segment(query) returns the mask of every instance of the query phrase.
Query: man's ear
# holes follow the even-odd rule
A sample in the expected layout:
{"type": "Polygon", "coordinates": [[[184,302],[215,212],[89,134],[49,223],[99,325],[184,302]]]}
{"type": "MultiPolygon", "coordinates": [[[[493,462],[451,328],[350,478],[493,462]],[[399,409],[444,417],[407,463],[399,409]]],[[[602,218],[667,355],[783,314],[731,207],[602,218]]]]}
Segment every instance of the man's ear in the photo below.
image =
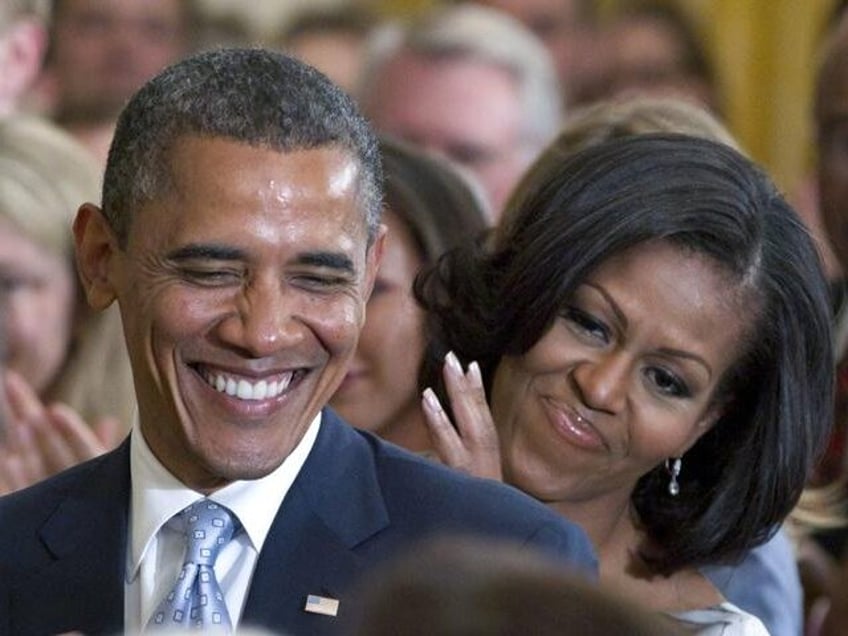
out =
{"type": "Polygon", "coordinates": [[[388,231],[386,224],[380,224],[375,238],[366,255],[366,270],[365,274],[366,278],[365,291],[365,301],[369,300],[375,282],[377,273],[384,254],[386,236],[388,231]]]}
{"type": "Polygon", "coordinates": [[[116,259],[121,251],[115,234],[99,207],[86,202],[78,210],[73,226],[76,251],[76,262],[81,283],[89,305],[96,310],[102,310],[109,306],[116,298],[114,282],[116,259]]]}

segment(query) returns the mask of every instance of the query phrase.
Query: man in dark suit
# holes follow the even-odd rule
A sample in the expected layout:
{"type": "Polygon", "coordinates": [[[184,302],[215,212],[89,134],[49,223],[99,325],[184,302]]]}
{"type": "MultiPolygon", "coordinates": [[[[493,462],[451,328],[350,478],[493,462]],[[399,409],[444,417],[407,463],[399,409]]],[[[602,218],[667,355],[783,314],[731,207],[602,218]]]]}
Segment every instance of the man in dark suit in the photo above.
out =
{"type": "Polygon", "coordinates": [[[153,625],[182,626],[189,621],[208,629],[253,625],[291,634],[341,633],[356,601],[349,593],[362,571],[435,533],[487,534],[544,550],[591,576],[596,564],[583,531],[509,487],[464,477],[350,428],[324,406],[342,379],[355,346],[383,247],[379,158],[375,138],[349,98],[321,75],[291,58],[257,49],[203,53],[167,69],[136,94],[121,115],[105,172],[102,208],[83,204],[74,225],[80,273],[90,304],[101,309],[118,300],[138,395],[139,417],[132,436],[117,450],[0,500],[0,634],[139,632],[153,625]]]}

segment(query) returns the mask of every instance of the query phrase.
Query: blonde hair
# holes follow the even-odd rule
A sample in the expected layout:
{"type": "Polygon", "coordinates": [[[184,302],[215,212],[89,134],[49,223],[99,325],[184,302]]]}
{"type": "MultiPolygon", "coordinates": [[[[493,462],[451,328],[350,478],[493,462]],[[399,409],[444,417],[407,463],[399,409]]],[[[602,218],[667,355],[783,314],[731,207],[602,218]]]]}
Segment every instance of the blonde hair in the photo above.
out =
{"type": "Polygon", "coordinates": [[[84,148],[57,127],[33,117],[14,116],[0,121],[0,217],[10,222],[32,240],[55,256],[71,258],[73,249],[70,228],[74,213],[79,204],[94,197],[99,189],[99,177],[92,158],[84,148]]]}
{"type": "MultiPolygon", "coordinates": [[[[0,120],[0,218],[52,255],[65,259],[70,269],[74,271],[71,224],[77,207],[85,201],[96,201],[100,180],[94,158],[71,137],[47,121],[27,116],[11,116],[0,120]]],[[[107,415],[117,417],[128,427],[135,410],[135,401],[128,358],[123,340],[117,308],[96,315],[88,309],[78,288],[78,304],[68,357],[41,399],[65,402],[79,412],[87,421],[107,415]]]]}
{"type": "Polygon", "coordinates": [[[558,135],[544,150],[517,185],[506,205],[502,223],[503,229],[507,230],[513,210],[519,209],[524,198],[547,180],[547,175],[565,160],[584,149],[612,139],[650,133],[679,133],[723,143],[739,151],[738,143],[724,125],[708,111],[690,102],[671,97],[641,97],[604,100],[573,111],[567,117],[558,135]]]}

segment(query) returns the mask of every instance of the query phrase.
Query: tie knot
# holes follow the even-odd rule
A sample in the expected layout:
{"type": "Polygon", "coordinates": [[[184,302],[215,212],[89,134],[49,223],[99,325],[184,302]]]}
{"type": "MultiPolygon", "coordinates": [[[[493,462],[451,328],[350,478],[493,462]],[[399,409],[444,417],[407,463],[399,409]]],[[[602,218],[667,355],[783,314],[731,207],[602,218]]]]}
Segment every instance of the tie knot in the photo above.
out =
{"type": "Polygon", "coordinates": [[[232,514],[227,508],[207,499],[201,499],[183,510],[180,514],[187,539],[187,549],[185,561],[201,565],[213,565],[221,547],[230,541],[233,535],[235,523],[232,514]]]}

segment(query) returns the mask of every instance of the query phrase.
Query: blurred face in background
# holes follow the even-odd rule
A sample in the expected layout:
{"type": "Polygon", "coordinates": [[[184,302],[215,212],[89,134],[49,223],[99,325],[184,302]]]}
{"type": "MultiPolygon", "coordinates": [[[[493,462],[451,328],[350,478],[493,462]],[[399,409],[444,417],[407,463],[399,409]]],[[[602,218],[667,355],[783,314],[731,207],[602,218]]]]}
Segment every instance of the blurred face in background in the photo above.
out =
{"type": "Polygon", "coordinates": [[[360,338],[357,350],[344,381],[330,403],[341,415],[355,426],[378,433],[383,433],[411,409],[418,409],[417,375],[424,349],[423,316],[412,295],[411,289],[414,278],[422,263],[421,254],[408,227],[394,214],[387,210],[382,219],[388,230],[383,258],[367,308],[366,320],[360,338]]]}
{"type": "Polygon", "coordinates": [[[21,374],[39,395],[45,391],[58,374],[65,360],[72,337],[76,294],[75,275],[69,263],[30,239],[8,221],[0,219],[0,297],[5,366],[21,374]]]}
{"type": "Polygon", "coordinates": [[[49,68],[56,83],[59,117],[72,120],[97,120],[115,118],[131,95],[145,82],[163,68],[181,57],[187,50],[187,38],[183,0],[62,0],[57,3],[54,17],[49,68]]]}
{"type": "Polygon", "coordinates": [[[342,31],[327,30],[327,31],[305,33],[292,40],[286,47],[286,51],[321,71],[335,83],[349,93],[353,94],[363,66],[365,46],[363,37],[342,31]]]}
{"type": "Polygon", "coordinates": [[[386,63],[373,85],[366,110],[378,130],[399,137],[445,157],[466,168],[478,179],[496,212],[500,213],[511,190],[532,158],[523,128],[523,109],[518,82],[505,68],[468,58],[433,59],[405,51],[386,63]]]}
{"type": "Polygon", "coordinates": [[[717,96],[707,80],[690,67],[688,46],[684,37],[673,25],[662,19],[649,16],[624,16],[610,26],[604,36],[608,67],[607,90],[610,96],[657,95],[682,99],[714,111],[718,108],[717,96]]]}
{"type": "Polygon", "coordinates": [[[592,48],[593,34],[591,26],[583,15],[581,4],[584,0],[477,0],[482,4],[504,11],[520,21],[528,28],[545,44],[556,66],[558,75],[568,95],[579,84],[585,80],[584,75],[594,71],[593,64],[597,52],[592,48]]]}

